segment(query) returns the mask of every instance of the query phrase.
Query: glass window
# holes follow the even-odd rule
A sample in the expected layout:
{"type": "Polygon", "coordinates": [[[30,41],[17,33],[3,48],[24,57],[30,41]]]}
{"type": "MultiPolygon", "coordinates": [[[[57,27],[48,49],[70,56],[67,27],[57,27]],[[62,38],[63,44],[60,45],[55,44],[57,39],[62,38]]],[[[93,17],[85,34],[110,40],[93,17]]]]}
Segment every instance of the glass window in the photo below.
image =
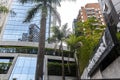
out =
{"type": "MultiPolygon", "coordinates": [[[[5,29],[3,35],[3,41],[7,41],[5,40],[10,41],[30,41],[28,38],[24,40],[23,33],[27,33],[29,35],[25,37],[29,37],[30,35],[29,33],[30,29],[29,31],[29,27],[31,24],[35,24],[40,27],[40,21],[41,11],[39,11],[31,21],[30,23],[23,23],[24,20],[27,14],[27,12],[30,8],[34,6],[36,4],[30,3],[24,4],[24,5],[20,3],[19,2],[18,0],[14,0],[12,4],[11,8],[16,14],[13,16],[9,15],[8,18],[7,22],[6,23],[5,29]]],[[[48,15],[46,23],[48,25],[46,25],[46,30],[47,30],[46,32],[50,31],[49,30],[49,29],[47,29],[48,28],[49,28],[49,12],[48,10],[48,15]]],[[[38,42],[38,40],[35,40],[40,38],[35,38],[32,42],[38,42]]],[[[48,33],[46,35],[47,38],[49,34],[50,33],[48,33]]],[[[35,33],[38,35],[40,34],[35,33]]]]}
{"type": "Polygon", "coordinates": [[[23,68],[21,67],[17,67],[17,65],[14,71],[14,74],[21,74],[21,72],[23,68]]]}
{"type": "Polygon", "coordinates": [[[16,62],[13,70],[9,80],[12,80],[13,78],[17,78],[17,80],[34,80],[35,75],[36,65],[37,58],[35,57],[18,57],[17,61],[16,62]]]}

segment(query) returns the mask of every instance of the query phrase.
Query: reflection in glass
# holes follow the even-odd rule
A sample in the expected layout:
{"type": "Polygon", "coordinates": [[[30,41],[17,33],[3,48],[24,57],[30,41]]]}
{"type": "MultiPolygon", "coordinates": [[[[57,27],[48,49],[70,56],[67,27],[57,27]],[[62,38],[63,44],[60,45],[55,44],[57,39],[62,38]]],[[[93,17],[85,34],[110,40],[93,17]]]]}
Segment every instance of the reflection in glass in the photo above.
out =
{"type": "MultiPolygon", "coordinates": [[[[34,25],[33,31],[32,33],[33,37],[30,41],[31,42],[38,42],[39,37],[38,34],[39,36],[40,26],[40,18],[41,14],[39,10],[38,12],[35,16],[31,21],[30,23],[23,23],[24,20],[27,14],[27,12],[30,8],[34,6],[36,4],[30,3],[25,3],[24,5],[20,3],[19,4],[19,0],[13,0],[12,2],[11,11],[12,9],[15,13],[15,15],[13,16],[9,15],[7,19],[7,20],[3,34],[3,38],[2,36],[3,41],[27,41],[29,42],[29,36],[31,36],[31,34],[29,34],[30,30],[29,27],[32,25],[34,25]],[[27,37],[26,38],[26,39],[23,38],[27,37]],[[37,38],[36,36],[37,34],[37,38]]],[[[47,24],[46,27],[46,39],[48,38],[49,32],[48,34],[49,30],[49,19],[50,15],[48,10],[48,17],[46,23],[47,24]]]]}
{"type": "Polygon", "coordinates": [[[18,80],[34,80],[35,75],[36,65],[37,58],[33,57],[18,57],[18,58],[15,65],[9,80],[13,80],[15,78],[18,80]]]}

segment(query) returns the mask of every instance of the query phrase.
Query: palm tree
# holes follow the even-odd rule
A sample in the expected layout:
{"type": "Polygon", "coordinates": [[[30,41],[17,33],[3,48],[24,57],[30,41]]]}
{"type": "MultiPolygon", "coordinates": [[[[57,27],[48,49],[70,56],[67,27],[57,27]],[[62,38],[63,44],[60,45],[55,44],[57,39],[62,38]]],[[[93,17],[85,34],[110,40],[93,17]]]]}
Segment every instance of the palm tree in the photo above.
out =
{"type": "Polygon", "coordinates": [[[28,14],[23,22],[30,22],[31,20],[40,9],[41,11],[41,13],[42,17],[41,15],[40,25],[40,29],[39,44],[38,51],[37,60],[36,75],[35,80],[42,80],[43,74],[43,63],[45,51],[45,34],[46,30],[45,32],[46,28],[46,19],[48,12],[48,8],[51,9],[52,12],[55,13],[56,16],[59,22],[60,25],[61,22],[59,16],[59,15],[55,9],[51,6],[52,2],[54,4],[55,2],[55,4],[60,6],[60,2],[63,0],[19,0],[22,4],[30,2],[35,3],[37,4],[32,8],[30,8],[32,9],[28,11],[28,14]]]}
{"type": "Polygon", "coordinates": [[[74,56],[77,67],[77,72],[78,80],[80,80],[80,76],[79,63],[79,58],[76,56],[78,55],[76,51],[81,47],[79,46],[83,46],[82,45],[81,41],[80,43],[81,37],[76,37],[75,34],[71,34],[65,41],[66,42],[68,47],[73,54],[74,52],[74,56]]]}
{"type": "MultiPolygon", "coordinates": [[[[69,29],[67,29],[67,23],[65,24],[61,27],[57,26],[53,26],[52,29],[52,30],[54,34],[53,35],[50,39],[54,42],[60,43],[59,47],[61,55],[62,55],[62,80],[65,80],[64,67],[64,61],[63,48],[63,42],[68,35],[69,29]]],[[[56,46],[56,45],[55,44],[55,46],[56,46]]]]}
{"type": "Polygon", "coordinates": [[[52,10],[52,12],[54,12],[60,23],[60,20],[59,15],[56,11],[51,5],[51,3],[54,3],[59,5],[60,7],[60,1],[62,0],[19,0],[20,2],[24,4],[24,3],[33,2],[31,3],[36,3],[36,5],[29,10],[27,15],[24,21],[22,22],[30,22],[33,17],[34,17],[37,12],[41,10],[41,13],[42,17],[41,15],[40,26],[40,31],[39,35],[40,33],[39,40],[39,45],[38,49],[37,62],[36,73],[35,80],[42,80],[43,78],[43,63],[45,51],[45,34],[46,30],[45,32],[46,28],[46,19],[48,12],[48,8],[52,10]]]}

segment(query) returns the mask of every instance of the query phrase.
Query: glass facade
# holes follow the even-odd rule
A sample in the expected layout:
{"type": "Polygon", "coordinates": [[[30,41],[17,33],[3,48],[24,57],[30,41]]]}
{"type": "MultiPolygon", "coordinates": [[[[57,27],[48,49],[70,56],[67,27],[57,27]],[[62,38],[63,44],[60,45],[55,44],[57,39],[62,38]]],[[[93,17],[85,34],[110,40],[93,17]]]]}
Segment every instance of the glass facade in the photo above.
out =
{"type": "MultiPolygon", "coordinates": [[[[24,4],[19,3],[19,0],[14,0],[12,1],[11,10],[15,12],[15,14],[9,14],[9,17],[8,15],[7,21],[4,28],[2,38],[3,41],[21,41],[21,39],[25,37],[22,36],[29,37],[26,35],[29,35],[29,26],[32,24],[34,24],[38,26],[39,28],[40,26],[40,21],[41,11],[39,11],[31,21],[30,23],[23,23],[24,20],[27,14],[27,11],[35,5],[36,4],[31,3],[27,3],[23,5],[24,4]]],[[[48,15],[46,23],[46,39],[48,38],[49,32],[49,19],[50,15],[49,15],[48,15]]],[[[49,14],[49,10],[48,13],[49,14]]],[[[23,41],[25,41],[24,39],[23,41]]]]}
{"type": "Polygon", "coordinates": [[[37,58],[35,57],[18,57],[14,67],[11,75],[9,80],[14,80],[12,79],[21,80],[36,80],[34,79],[35,77],[36,64],[37,58]]]}

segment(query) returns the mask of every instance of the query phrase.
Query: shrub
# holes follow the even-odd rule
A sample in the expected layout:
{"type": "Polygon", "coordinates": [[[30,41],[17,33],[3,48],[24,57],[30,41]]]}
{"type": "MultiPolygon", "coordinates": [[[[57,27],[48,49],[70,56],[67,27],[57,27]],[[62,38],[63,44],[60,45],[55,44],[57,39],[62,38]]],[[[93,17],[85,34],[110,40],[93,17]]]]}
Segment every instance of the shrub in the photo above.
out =
{"type": "MultiPolygon", "coordinates": [[[[62,74],[62,63],[54,62],[48,62],[48,75],[54,75],[61,76],[62,74]]],[[[66,63],[64,64],[65,68],[65,76],[76,76],[76,67],[75,63],[70,63],[69,66],[70,64],[70,68],[71,72],[69,74],[68,68],[68,64],[66,63]]]]}

